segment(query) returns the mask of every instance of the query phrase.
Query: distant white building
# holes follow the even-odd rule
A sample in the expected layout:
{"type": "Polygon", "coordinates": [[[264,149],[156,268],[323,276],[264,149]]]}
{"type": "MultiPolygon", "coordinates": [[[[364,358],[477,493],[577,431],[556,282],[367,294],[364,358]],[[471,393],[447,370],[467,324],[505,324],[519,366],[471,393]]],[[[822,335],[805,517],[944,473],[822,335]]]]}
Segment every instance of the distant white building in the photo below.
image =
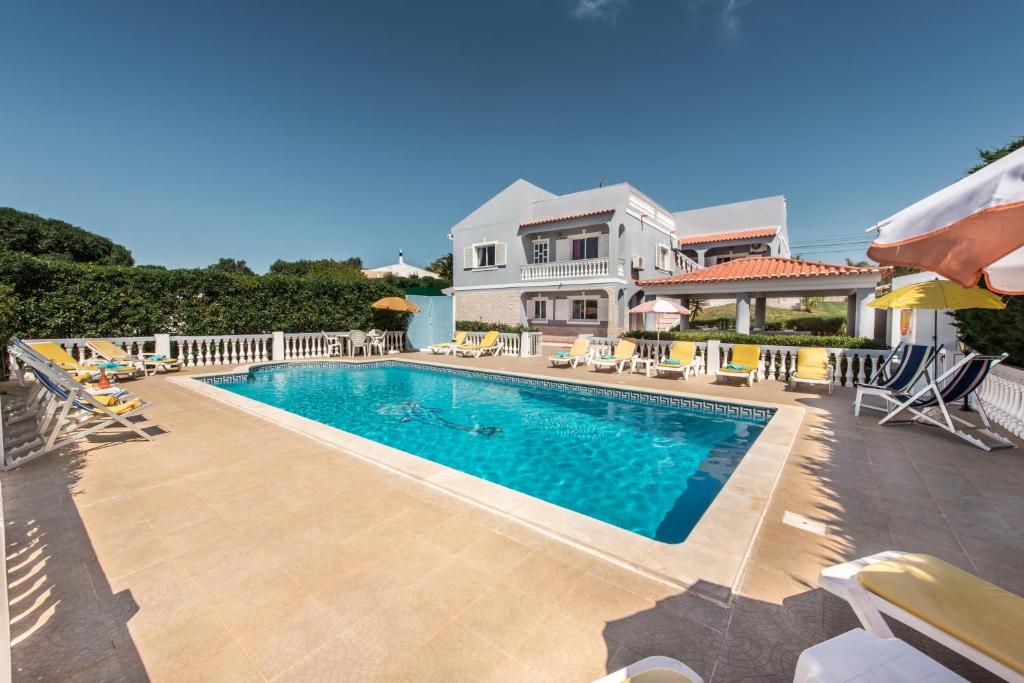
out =
{"type": "Polygon", "coordinates": [[[362,272],[365,277],[372,279],[382,278],[390,274],[400,277],[409,277],[413,276],[439,278],[437,273],[405,263],[404,258],[404,253],[400,249],[398,263],[383,266],[371,269],[364,269],[362,272]]]}

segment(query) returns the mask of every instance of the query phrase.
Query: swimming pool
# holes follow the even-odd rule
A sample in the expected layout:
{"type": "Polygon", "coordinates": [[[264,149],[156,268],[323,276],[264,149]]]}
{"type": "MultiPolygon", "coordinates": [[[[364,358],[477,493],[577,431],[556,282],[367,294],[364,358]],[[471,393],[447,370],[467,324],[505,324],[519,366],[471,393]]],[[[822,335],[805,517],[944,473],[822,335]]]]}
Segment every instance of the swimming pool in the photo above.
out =
{"type": "Polygon", "coordinates": [[[667,544],[684,542],[771,418],[775,410],[709,400],[401,362],[383,361],[362,364],[324,363],[256,367],[247,373],[202,378],[222,389],[392,447],[667,544]]]}

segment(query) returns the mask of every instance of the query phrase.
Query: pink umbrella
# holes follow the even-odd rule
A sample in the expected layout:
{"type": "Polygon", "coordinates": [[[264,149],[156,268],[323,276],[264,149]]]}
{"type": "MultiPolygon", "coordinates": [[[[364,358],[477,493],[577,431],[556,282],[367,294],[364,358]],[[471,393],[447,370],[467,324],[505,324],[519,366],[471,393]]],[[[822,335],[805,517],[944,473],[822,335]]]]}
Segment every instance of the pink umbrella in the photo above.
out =
{"type": "MultiPolygon", "coordinates": [[[[689,315],[691,311],[687,308],[676,302],[669,300],[659,299],[655,299],[644,302],[633,308],[628,312],[639,314],[646,314],[653,313],[657,315],[664,314],[670,314],[689,315]]],[[[657,338],[660,343],[660,326],[657,331],[657,338]]]]}

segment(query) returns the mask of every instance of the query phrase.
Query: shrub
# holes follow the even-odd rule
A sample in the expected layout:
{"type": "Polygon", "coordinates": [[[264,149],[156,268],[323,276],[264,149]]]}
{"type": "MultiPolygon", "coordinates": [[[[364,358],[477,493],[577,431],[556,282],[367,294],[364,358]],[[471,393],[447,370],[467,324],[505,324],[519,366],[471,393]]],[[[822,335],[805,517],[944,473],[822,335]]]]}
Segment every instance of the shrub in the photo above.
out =
{"type": "Polygon", "coordinates": [[[257,277],[206,270],[173,270],[77,264],[0,251],[0,286],[7,286],[20,301],[11,328],[16,335],[29,338],[148,335],[159,332],[184,335],[239,334],[274,331],[303,332],[327,329],[406,328],[408,315],[372,311],[370,303],[385,296],[401,296],[401,290],[387,280],[342,280],[334,278],[273,275],[257,277]]]}
{"type": "MultiPolygon", "coordinates": [[[[746,343],[773,346],[802,346],[855,349],[885,349],[889,348],[884,341],[855,337],[837,336],[741,334],[736,332],[706,331],[688,331],[686,332],[662,332],[659,337],[663,340],[707,341],[712,339],[727,343],[746,343]]],[[[627,331],[623,336],[638,339],[657,339],[657,333],[653,331],[627,331]]]]}
{"type": "Polygon", "coordinates": [[[961,337],[969,347],[982,353],[993,354],[1009,353],[1008,362],[1024,368],[1024,296],[1006,296],[1006,308],[1002,310],[968,309],[957,311],[953,313],[961,337]]]}
{"type": "Polygon", "coordinates": [[[477,332],[483,332],[493,330],[505,333],[511,333],[534,332],[538,331],[537,327],[518,324],[514,325],[501,323],[470,321],[463,320],[456,322],[456,330],[460,331],[477,332]]]}

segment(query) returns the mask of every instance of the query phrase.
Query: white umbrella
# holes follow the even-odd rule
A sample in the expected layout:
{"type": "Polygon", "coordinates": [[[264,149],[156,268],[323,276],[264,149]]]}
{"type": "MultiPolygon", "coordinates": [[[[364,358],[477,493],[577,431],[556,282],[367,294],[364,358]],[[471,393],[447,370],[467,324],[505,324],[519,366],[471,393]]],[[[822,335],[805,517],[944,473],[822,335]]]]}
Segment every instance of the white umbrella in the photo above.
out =
{"type": "Polygon", "coordinates": [[[874,226],[878,233],[867,254],[881,264],[911,266],[935,272],[966,287],[975,286],[984,274],[991,290],[1006,294],[1024,294],[1024,147],[916,203],[874,226]]]}
{"type": "MultiPolygon", "coordinates": [[[[662,314],[669,314],[690,315],[690,310],[678,303],[670,300],[654,299],[640,304],[629,311],[630,313],[641,314],[646,314],[653,313],[657,315],[662,314]]],[[[656,324],[657,330],[657,339],[660,343],[660,328],[656,324]]]]}

